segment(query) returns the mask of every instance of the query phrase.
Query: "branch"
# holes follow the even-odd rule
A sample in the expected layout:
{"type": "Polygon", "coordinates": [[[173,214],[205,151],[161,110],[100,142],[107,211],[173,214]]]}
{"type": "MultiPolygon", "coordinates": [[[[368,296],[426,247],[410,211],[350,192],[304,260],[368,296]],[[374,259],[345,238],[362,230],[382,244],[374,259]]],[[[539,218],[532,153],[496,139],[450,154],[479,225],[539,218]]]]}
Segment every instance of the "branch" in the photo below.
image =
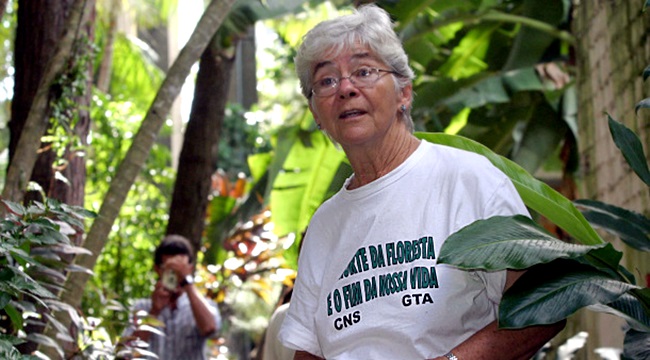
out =
{"type": "Polygon", "coordinates": [[[15,153],[11,160],[7,173],[2,199],[20,203],[24,196],[24,191],[30,179],[38,155],[37,151],[41,143],[41,138],[47,128],[49,122],[48,109],[50,86],[66,65],[70,57],[73,56],[72,47],[82,26],[88,18],[91,10],[89,3],[95,3],[87,0],[76,0],[70,10],[61,39],[58,43],[53,55],[45,69],[31,106],[23,129],[17,144],[15,153]]]}
{"type": "MultiPolygon", "coordinates": [[[[193,65],[201,55],[229,12],[235,0],[212,0],[208,6],[188,42],[172,65],[141,125],[139,130],[118,169],[100,208],[98,216],[94,221],[86,237],[83,247],[91,251],[92,255],[80,256],[75,259],[75,264],[87,269],[93,269],[98,257],[105,245],[113,223],[117,217],[121,208],[136,177],[143,167],[158,134],[164,122],[173,102],[180,92],[181,88],[193,65]]],[[[61,301],[80,309],[83,291],[90,275],[83,272],[75,272],[69,274],[64,285],[65,290],[61,295],[61,301]]],[[[70,328],[71,319],[62,312],[57,315],[66,328],[70,328]]],[[[56,330],[50,326],[47,330],[47,335],[54,337],[56,330]]]]}

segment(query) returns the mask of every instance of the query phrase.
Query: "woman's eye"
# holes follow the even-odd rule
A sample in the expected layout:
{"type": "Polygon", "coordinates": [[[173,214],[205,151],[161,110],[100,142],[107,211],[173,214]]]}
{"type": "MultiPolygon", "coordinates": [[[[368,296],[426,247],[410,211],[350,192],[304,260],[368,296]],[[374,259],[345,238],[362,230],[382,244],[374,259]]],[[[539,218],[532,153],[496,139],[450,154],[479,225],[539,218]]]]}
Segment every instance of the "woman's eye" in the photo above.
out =
{"type": "Polygon", "coordinates": [[[372,69],[370,68],[361,68],[355,71],[357,77],[364,78],[370,76],[372,72],[372,69]]]}
{"type": "Polygon", "coordinates": [[[318,81],[318,85],[321,87],[330,87],[336,84],[336,79],[333,77],[324,77],[318,81]]]}

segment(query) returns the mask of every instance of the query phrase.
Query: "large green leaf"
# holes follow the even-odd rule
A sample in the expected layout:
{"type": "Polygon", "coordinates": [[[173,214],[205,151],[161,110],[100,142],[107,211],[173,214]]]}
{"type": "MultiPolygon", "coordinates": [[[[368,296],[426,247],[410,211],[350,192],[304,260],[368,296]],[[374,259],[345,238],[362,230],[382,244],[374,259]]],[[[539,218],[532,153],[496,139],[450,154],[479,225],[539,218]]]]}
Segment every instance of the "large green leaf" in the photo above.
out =
{"type": "Polygon", "coordinates": [[[648,308],[648,304],[644,304],[639,298],[632,295],[636,289],[628,293],[626,293],[614,301],[608,304],[597,304],[589,307],[590,310],[612,314],[625,319],[631,327],[639,331],[650,332],[650,308],[648,308]]]}
{"type": "Polygon", "coordinates": [[[561,141],[564,139],[567,127],[558,114],[547,104],[539,104],[535,108],[531,118],[524,131],[522,139],[514,150],[511,159],[530,173],[535,173],[541,165],[545,162],[549,155],[554,153],[561,141]]]}
{"type": "Polygon", "coordinates": [[[472,140],[458,136],[439,133],[417,133],[416,136],[427,141],[470,151],[486,156],[492,163],[509,177],[527,206],[545,217],[563,229],[581,243],[587,245],[594,245],[604,243],[600,236],[589,224],[582,214],[575,207],[572,202],[544,183],[536,179],[514,162],[496,154],[486,147],[472,140]]]}
{"type": "Polygon", "coordinates": [[[620,149],[627,162],[639,177],[650,187],[650,173],[644,153],[642,144],[637,135],[621,123],[615,120],[608,114],[608,120],[609,128],[616,146],[620,149]]]}
{"type": "Polygon", "coordinates": [[[650,359],[650,332],[646,331],[645,332],[637,331],[630,329],[625,333],[624,347],[624,351],[622,359],[650,359]]]}
{"type": "Polygon", "coordinates": [[[593,200],[583,199],[573,201],[579,210],[581,211],[589,222],[595,226],[603,229],[617,236],[628,245],[638,250],[645,251],[650,251],[650,239],[647,234],[650,234],[650,220],[641,214],[609,204],[593,200]]]}
{"type": "Polygon", "coordinates": [[[544,86],[539,77],[534,67],[527,67],[503,72],[501,76],[507,89],[512,93],[520,91],[540,91],[544,89],[544,86]]]}
{"type": "Polygon", "coordinates": [[[446,263],[466,269],[500,270],[507,269],[525,269],[537,264],[550,262],[558,258],[577,258],[585,255],[590,251],[605,244],[590,246],[572,244],[558,240],[551,235],[529,218],[521,215],[511,217],[497,216],[475,222],[465,227],[448,237],[440,250],[439,263],[446,263]]]}
{"type": "Polygon", "coordinates": [[[489,76],[472,86],[467,88],[462,89],[448,98],[441,102],[450,108],[458,111],[464,108],[476,108],[487,104],[504,103],[510,101],[510,97],[505,87],[500,75],[489,76]]]}
{"type": "Polygon", "coordinates": [[[294,142],[282,165],[282,169],[278,173],[273,184],[270,203],[276,234],[300,233],[304,230],[317,207],[325,200],[331,181],[339,168],[345,157],[343,152],[335,148],[331,142],[320,132],[299,132],[304,136],[294,142]]]}
{"type": "Polygon", "coordinates": [[[523,8],[523,16],[549,25],[549,31],[542,31],[538,28],[524,25],[518,33],[515,40],[504,69],[507,70],[530,66],[539,62],[549,46],[555,39],[552,31],[556,31],[555,27],[567,19],[570,2],[569,0],[548,0],[543,2],[538,0],[525,0],[523,8]]]}
{"type": "Polygon", "coordinates": [[[520,328],[536,324],[552,324],[568,317],[583,307],[598,304],[608,304],[615,301],[628,291],[637,288],[636,286],[613,278],[607,273],[600,271],[593,267],[571,260],[560,259],[548,264],[537,266],[528,270],[504,295],[499,308],[499,326],[505,328],[520,328]]]}
{"type": "MultiPolygon", "coordinates": [[[[486,11],[474,12],[456,11],[450,12],[451,15],[434,19],[433,21],[427,21],[417,27],[416,31],[405,31],[402,35],[403,42],[408,46],[417,42],[428,33],[433,32],[450,24],[461,23],[466,24],[478,24],[484,22],[493,22],[523,24],[530,28],[560,39],[564,41],[573,42],[574,40],[573,36],[565,31],[557,29],[554,25],[528,17],[511,14],[492,9],[486,11]]],[[[525,65],[508,67],[507,69],[511,69],[532,65],[527,61],[525,65]]]]}
{"type": "Polygon", "coordinates": [[[118,99],[127,98],[131,101],[137,104],[138,108],[147,108],[153,99],[153,96],[156,92],[163,79],[162,71],[155,64],[155,60],[157,56],[152,48],[139,39],[118,34],[115,40],[114,47],[114,64],[112,68],[110,93],[118,99]]]}
{"type": "Polygon", "coordinates": [[[443,65],[439,69],[440,72],[454,79],[464,78],[471,76],[487,69],[487,65],[484,60],[484,58],[490,44],[490,40],[493,33],[499,30],[500,25],[492,23],[483,25],[470,30],[453,50],[451,55],[443,65]]]}

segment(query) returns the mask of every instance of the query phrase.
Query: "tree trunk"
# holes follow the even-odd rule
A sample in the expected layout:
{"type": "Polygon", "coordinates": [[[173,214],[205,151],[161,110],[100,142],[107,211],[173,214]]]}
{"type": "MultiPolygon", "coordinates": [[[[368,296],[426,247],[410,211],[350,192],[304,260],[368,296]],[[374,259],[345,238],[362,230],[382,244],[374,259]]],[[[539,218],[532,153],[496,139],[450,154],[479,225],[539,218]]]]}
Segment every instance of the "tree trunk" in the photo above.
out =
{"type": "MultiPolygon", "coordinates": [[[[12,119],[10,123],[11,134],[10,153],[10,164],[7,172],[5,186],[2,195],[3,199],[18,202],[22,201],[27,184],[28,179],[32,178],[33,170],[37,162],[37,156],[41,138],[45,131],[49,122],[48,112],[50,96],[50,86],[58,74],[65,68],[72,53],[72,46],[78,34],[93,8],[94,0],[75,0],[69,9],[69,13],[63,25],[63,33],[48,39],[56,44],[56,50],[48,57],[42,50],[33,58],[47,63],[39,75],[36,69],[32,75],[31,69],[23,75],[26,79],[16,79],[16,92],[22,94],[19,102],[12,105],[12,119]],[[21,88],[19,84],[32,84],[37,81],[39,86],[30,91],[21,88]],[[13,120],[25,117],[25,122],[13,120]]],[[[56,17],[38,6],[34,6],[35,14],[30,24],[24,24],[35,28],[33,24],[38,16],[46,17],[52,20],[56,17]]],[[[34,37],[23,40],[32,43],[38,43],[34,37]]],[[[30,0],[23,3],[33,5],[35,1],[30,0]]],[[[26,50],[32,46],[23,46],[21,50],[26,50]]],[[[17,58],[23,55],[16,54],[17,58]]]]}
{"type": "MultiPolygon", "coordinates": [[[[33,101],[46,69],[47,61],[52,58],[56,44],[60,38],[65,24],[65,16],[70,6],[71,0],[56,2],[44,0],[20,0],[17,13],[16,37],[14,47],[14,60],[15,76],[14,94],[11,105],[12,115],[8,125],[10,132],[9,155],[9,165],[11,165],[21,133],[24,127],[33,101]]],[[[50,151],[44,151],[38,156],[31,180],[40,184],[46,192],[49,188],[51,167],[55,155],[50,151]]],[[[43,116],[42,122],[48,122],[49,110],[39,116],[43,116]]],[[[48,88],[48,100],[51,96],[51,92],[48,88]]]]}
{"type": "MultiPolygon", "coordinates": [[[[230,10],[235,0],[213,0],[208,6],[191,37],[169,70],[168,74],[145,117],[139,130],[135,136],[133,142],[118,169],[100,208],[98,216],[93,223],[85,240],[84,247],[92,252],[92,255],[76,257],[75,264],[88,269],[92,269],[105,244],[113,223],[137,175],[141,170],[146,160],[174,99],[178,96],[184,81],[193,65],[203,52],[230,10]]],[[[84,288],[90,276],[85,273],[78,272],[69,274],[64,285],[65,290],[60,296],[62,301],[76,308],[80,308],[84,288]]],[[[58,313],[59,320],[68,328],[71,323],[70,317],[62,313],[58,313]]],[[[56,331],[50,327],[46,334],[52,336],[56,331]]],[[[43,352],[50,350],[42,347],[43,352]]]]}
{"type": "Polygon", "coordinates": [[[201,56],[190,117],[185,133],[183,144],[179,159],[178,174],[175,184],[170,208],[167,234],[178,234],[187,237],[193,244],[195,251],[199,251],[205,223],[205,218],[209,192],[211,188],[211,176],[216,169],[216,164],[218,152],[218,142],[220,137],[230,80],[234,62],[234,57],[229,57],[222,51],[218,36],[215,36],[208,47],[201,56]]]}
{"type": "MultiPolygon", "coordinates": [[[[38,137],[29,150],[35,154],[41,148],[38,156],[34,155],[35,162],[31,171],[31,181],[37,182],[48,196],[66,203],[79,206],[83,205],[85,181],[85,157],[77,155],[77,151],[65,151],[65,165],[56,170],[66,178],[66,182],[55,176],[55,170],[52,165],[57,157],[56,152],[47,144],[41,144],[40,138],[49,123],[50,116],[48,102],[60,95],[60,89],[53,89],[50,85],[52,79],[62,72],[68,70],[72,63],[65,58],[73,55],[57,56],[57,47],[63,36],[69,36],[69,40],[63,39],[63,44],[72,43],[76,34],[69,31],[64,34],[65,26],[72,25],[66,22],[69,17],[76,16],[75,21],[80,22],[81,7],[85,4],[79,1],[73,9],[73,0],[67,0],[55,2],[42,0],[19,1],[14,52],[15,83],[12,104],[12,116],[9,123],[10,133],[10,167],[15,164],[14,168],[26,164],[19,164],[15,154],[20,154],[19,142],[23,132],[29,129],[28,120],[33,103],[46,99],[42,112],[33,115],[39,124],[38,137]],[[37,93],[41,92],[42,98],[37,100],[37,93]]],[[[84,145],[88,132],[89,125],[90,81],[86,87],[86,94],[75,101],[78,111],[78,120],[74,129],[76,135],[84,145]]],[[[37,348],[34,342],[25,342],[17,347],[24,353],[30,353],[37,348]]],[[[26,333],[40,333],[43,329],[43,325],[29,324],[25,328],[26,333]]],[[[24,201],[43,200],[38,192],[33,192],[24,201]]],[[[94,26],[86,26],[80,32],[84,31],[90,40],[94,26]]],[[[81,235],[71,240],[77,244],[81,243],[81,235]]],[[[91,65],[89,62],[86,72],[88,79],[91,72],[91,65]]],[[[7,2],[1,2],[0,6],[3,12],[7,2]]],[[[94,0],[87,2],[92,9],[94,0]]],[[[66,49],[66,53],[74,53],[66,49]]],[[[83,52],[86,47],[80,47],[83,52]]]]}
{"type": "Polygon", "coordinates": [[[3,16],[6,11],[6,7],[7,7],[8,0],[0,0],[0,19],[3,16]]]}

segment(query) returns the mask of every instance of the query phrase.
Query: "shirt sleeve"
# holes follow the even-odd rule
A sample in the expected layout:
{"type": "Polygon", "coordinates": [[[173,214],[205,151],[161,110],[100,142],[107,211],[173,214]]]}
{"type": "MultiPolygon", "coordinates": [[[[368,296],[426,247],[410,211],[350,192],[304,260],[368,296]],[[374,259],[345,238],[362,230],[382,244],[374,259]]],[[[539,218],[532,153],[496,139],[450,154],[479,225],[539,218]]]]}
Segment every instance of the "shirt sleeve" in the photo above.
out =
{"type": "Polygon", "coordinates": [[[216,303],[211,299],[207,299],[208,305],[210,308],[210,312],[212,313],[216,326],[216,330],[212,334],[208,335],[208,338],[217,338],[219,334],[222,327],[222,321],[218,307],[216,303]]]}
{"type": "MultiPolygon", "coordinates": [[[[531,217],[524,203],[510,179],[505,174],[503,179],[495,191],[486,204],[484,216],[485,219],[495,216],[504,216],[523,215],[531,217]]],[[[488,297],[491,301],[497,304],[501,302],[506,280],[506,270],[502,271],[478,271],[477,274],[485,283],[488,297]]]]}
{"type": "MultiPolygon", "coordinates": [[[[318,341],[314,316],[316,312],[318,300],[318,295],[320,291],[320,283],[315,280],[313,265],[313,256],[318,256],[318,249],[314,246],[314,241],[308,241],[309,237],[309,233],[304,239],[305,243],[301,251],[299,259],[298,271],[289,308],[279,333],[278,338],[283,345],[291,349],[303,351],[322,357],[322,353],[320,345],[318,341]]],[[[310,230],[315,226],[310,223],[310,230]]]]}

